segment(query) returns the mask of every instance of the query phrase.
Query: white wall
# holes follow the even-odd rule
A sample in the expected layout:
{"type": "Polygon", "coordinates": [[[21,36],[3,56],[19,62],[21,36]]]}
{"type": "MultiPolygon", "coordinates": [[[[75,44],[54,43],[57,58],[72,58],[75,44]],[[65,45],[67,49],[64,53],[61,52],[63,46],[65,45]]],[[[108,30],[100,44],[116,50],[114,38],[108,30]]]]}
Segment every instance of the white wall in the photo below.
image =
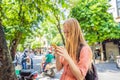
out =
{"type": "Polygon", "coordinates": [[[115,22],[117,17],[118,17],[117,14],[117,7],[116,0],[111,0],[110,2],[109,0],[109,4],[112,6],[108,9],[108,12],[112,14],[114,18],[115,22]]]}

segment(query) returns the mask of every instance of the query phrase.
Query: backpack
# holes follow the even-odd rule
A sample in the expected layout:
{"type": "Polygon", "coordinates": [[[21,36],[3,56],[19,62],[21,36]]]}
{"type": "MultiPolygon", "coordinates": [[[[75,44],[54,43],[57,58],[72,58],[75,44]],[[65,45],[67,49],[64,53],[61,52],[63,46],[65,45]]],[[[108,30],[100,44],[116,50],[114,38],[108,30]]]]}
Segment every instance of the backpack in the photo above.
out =
{"type": "MultiPolygon", "coordinates": [[[[91,66],[90,70],[89,68],[85,77],[85,80],[98,80],[98,77],[97,70],[94,64],[92,63],[91,62],[91,66]]],[[[82,44],[81,43],[79,49],[78,47],[79,51],[79,55],[80,53],[80,52],[82,48],[84,45],[82,44]]],[[[77,56],[79,57],[81,56],[77,56]]]]}
{"type": "Polygon", "coordinates": [[[94,64],[92,63],[91,62],[91,66],[90,70],[89,68],[85,77],[85,80],[98,80],[98,77],[97,70],[94,64]]]}

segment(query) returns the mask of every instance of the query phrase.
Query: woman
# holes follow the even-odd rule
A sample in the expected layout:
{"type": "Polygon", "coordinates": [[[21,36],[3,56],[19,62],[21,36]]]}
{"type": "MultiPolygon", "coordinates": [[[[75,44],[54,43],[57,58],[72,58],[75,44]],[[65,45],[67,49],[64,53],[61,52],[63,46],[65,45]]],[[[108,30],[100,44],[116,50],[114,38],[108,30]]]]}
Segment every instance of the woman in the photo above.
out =
{"type": "Polygon", "coordinates": [[[73,18],[66,20],[63,25],[63,29],[65,37],[66,43],[65,47],[57,47],[56,50],[56,66],[58,71],[60,71],[63,67],[63,70],[64,68],[63,73],[61,77],[60,80],[84,80],[87,72],[90,67],[90,66],[92,59],[92,52],[90,48],[86,42],[83,36],[82,31],[77,20],[73,18]]]}

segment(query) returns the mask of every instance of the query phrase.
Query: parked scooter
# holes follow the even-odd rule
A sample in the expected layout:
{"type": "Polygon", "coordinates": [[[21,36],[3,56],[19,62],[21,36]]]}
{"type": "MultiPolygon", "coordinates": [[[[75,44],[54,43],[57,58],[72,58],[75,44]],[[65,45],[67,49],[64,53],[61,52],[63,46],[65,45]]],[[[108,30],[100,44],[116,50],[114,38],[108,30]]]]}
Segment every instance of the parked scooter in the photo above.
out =
{"type": "Polygon", "coordinates": [[[120,68],[120,56],[116,56],[116,66],[119,70],[120,68]]]}
{"type": "Polygon", "coordinates": [[[24,69],[20,70],[20,76],[19,80],[33,80],[37,78],[38,76],[38,72],[33,70],[34,69],[24,69]]]}

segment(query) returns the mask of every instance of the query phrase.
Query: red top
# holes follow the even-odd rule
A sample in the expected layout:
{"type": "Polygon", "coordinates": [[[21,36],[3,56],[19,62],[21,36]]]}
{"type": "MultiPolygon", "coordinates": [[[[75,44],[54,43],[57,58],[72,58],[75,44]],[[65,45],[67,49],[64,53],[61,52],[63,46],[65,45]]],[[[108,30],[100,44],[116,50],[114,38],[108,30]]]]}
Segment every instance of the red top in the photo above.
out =
{"type": "MultiPolygon", "coordinates": [[[[90,48],[91,47],[85,46],[83,46],[82,50],[81,48],[80,57],[80,61],[77,63],[75,64],[79,67],[79,71],[80,70],[82,75],[85,77],[86,74],[88,69],[91,62],[92,56],[92,52],[90,48]]],[[[68,64],[64,59],[64,57],[63,59],[61,56],[60,61],[63,65],[64,70],[62,75],[60,79],[61,80],[77,80],[74,76],[70,70],[70,68],[68,64]]]]}

